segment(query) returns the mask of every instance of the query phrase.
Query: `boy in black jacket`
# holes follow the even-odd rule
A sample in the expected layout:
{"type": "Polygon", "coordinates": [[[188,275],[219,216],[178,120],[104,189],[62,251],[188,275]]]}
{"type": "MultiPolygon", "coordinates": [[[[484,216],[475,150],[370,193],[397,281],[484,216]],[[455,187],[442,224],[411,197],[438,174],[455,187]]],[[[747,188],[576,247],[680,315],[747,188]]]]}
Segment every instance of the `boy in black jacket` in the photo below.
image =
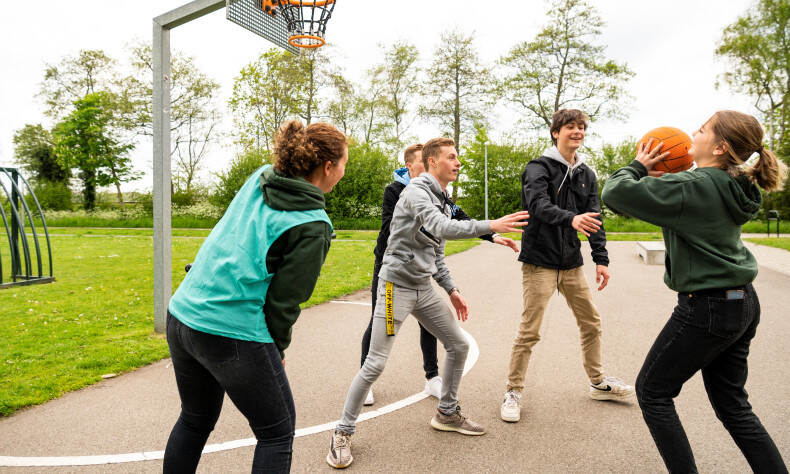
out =
{"type": "MultiPolygon", "coordinates": [[[[415,144],[406,148],[404,152],[404,162],[406,166],[394,171],[395,181],[385,188],[382,206],[382,224],[374,251],[375,259],[371,290],[372,308],[375,309],[377,297],[378,277],[390,232],[390,225],[394,209],[402,192],[412,179],[426,171],[422,159],[422,144],[415,144]]],[[[420,324],[420,344],[423,357],[423,365],[426,380],[424,391],[429,395],[439,398],[442,384],[442,380],[438,373],[437,339],[420,324]]],[[[370,345],[373,317],[373,311],[362,340],[361,360],[360,365],[364,365],[370,345]]],[[[515,242],[511,239],[493,233],[479,237],[487,241],[510,247],[517,252],[518,248],[515,242]]],[[[459,220],[471,220],[461,208],[450,202],[450,206],[452,210],[452,219],[459,220]]],[[[371,389],[367,395],[364,404],[369,406],[376,402],[371,389]]]]}
{"type": "Polygon", "coordinates": [[[604,376],[601,359],[601,322],[582,269],[583,261],[577,231],[587,235],[592,251],[592,257],[596,265],[596,282],[600,283],[599,292],[607,285],[609,277],[605,232],[598,217],[600,213],[596,178],[592,170],[584,164],[584,157],[576,152],[582,145],[589,118],[582,111],[574,109],[561,109],[554,114],[550,130],[554,145],[540,157],[528,163],[522,175],[522,208],[530,213],[529,224],[524,230],[519,258],[522,263],[523,283],[523,308],[522,317],[511,353],[507,387],[500,413],[503,421],[516,422],[520,420],[521,394],[532,348],[540,338],[539,332],[545,309],[552,294],[557,290],[564,296],[580,327],[583,364],[590,381],[589,396],[597,400],[623,399],[634,395],[634,388],[617,378],[604,376]]]}

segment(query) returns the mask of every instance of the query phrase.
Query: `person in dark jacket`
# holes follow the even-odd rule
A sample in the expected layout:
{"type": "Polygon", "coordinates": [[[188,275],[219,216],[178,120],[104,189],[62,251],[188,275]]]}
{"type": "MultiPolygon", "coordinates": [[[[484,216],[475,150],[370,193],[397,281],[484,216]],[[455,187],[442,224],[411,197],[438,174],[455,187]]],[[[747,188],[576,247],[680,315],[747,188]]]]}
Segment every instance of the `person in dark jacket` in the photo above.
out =
{"type": "Polygon", "coordinates": [[[605,233],[601,221],[597,218],[600,214],[596,178],[593,172],[584,162],[585,157],[577,152],[582,145],[589,119],[582,111],[574,109],[561,109],[554,114],[550,130],[554,146],[527,164],[522,175],[522,208],[530,213],[529,224],[524,231],[519,259],[522,263],[523,285],[523,308],[522,317],[512,349],[506,391],[499,416],[505,421],[516,422],[520,420],[521,400],[528,363],[534,346],[540,339],[539,331],[547,304],[554,291],[558,290],[564,296],[580,327],[583,364],[590,382],[589,396],[597,400],[624,399],[633,395],[635,389],[618,378],[605,376],[602,365],[601,346],[601,321],[582,268],[583,260],[580,250],[581,244],[576,232],[581,232],[588,237],[596,267],[596,279],[599,291],[604,289],[609,279],[608,258],[605,233]]]}
{"type": "MultiPolygon", "coordinates": [[[[374,252],[375,258],[371,290],[372,309],[370,321],[363,335],[360,367],[363,366],[369,351],[373,320],[377,298],[378,277],[390,232],[390,225],[393,213],[401,193],[409,183],[410,179],[418,176],[426,171],[422,159],[422,144],[415,144],[406,148],[404,152],[404,160],[405,166],[394,171],[394,181],[385,188],[382,206],[382,223],[374,252]]],[[[423,358],[423,367],[426,379],[424,391],[435,398],[439,398],[441,393],[442,380],[439,375],[437,349],[437,339],[420,324],[420,345],[423,358]]],[[[480,237],[480,239],[510,247],[518,253],[518,248],[514,240],[492,233],[480,237]]],[[[471,220],[460,207],[449,201],[447,201],[452,213],[452,219],[459,220],[471,220]]],[[[372,387],[366,397],[364,404],[369,406],[375,403],[372,387]]]]}
{"type": "Polygon", "coordinates": [[[754,473],[788,473],[787,468],[775,444],[753,411],[744,387],[747,379],[750,344],[760,320],[760,304],[752,283],[758,272],[757,261],[741,240],[741,226],[758,212],[762,199],[758,186],[768,191],[778,188],[782,182],[783,166],[770,151],[763,147],[763,130],[755,117],[735,111],[717,112],[695,133],[688,154],[696,161],[697,169],[666,175],[653,171],[653,166],[670,153],[660,153],[661,143],[649,152],[652,142],[640,147],[635,160],[613,174],[603,190],[602,200],[612,209],[661,227],[666,248],[664,283],[678,294],[678,302],[669,320],[659,334],[646,357],[637,379],[637,399],[656,446],[670,473],[698,473],[691,448],[673,403],[686,381],[700,370],[706,391],[715,412],[742,452],[754,473]],[[755,153],[758,157],[752,167],[744,165],[755,153]]]}
{"type": "Polygon", "coordinates": [[[324,197],[343,176],[348,156],[345,136],[330,124],[316,123],[306,127],[293,120],[283,126],[275,140],[274,165],[265,165],[250,176],[201,247],[188,273],[170,301],[167,319],[167,338],[181,402],[181,413],[171,432],[164,455],[164,472],[195,472],[204,446],[219,416],[225,393],[248,420],[257,440],[252,465],[253,472],[290,472],[295,425],[294,403],[284,368],[283,353],[290,343],[292,327],[300,313],[300,304],[309,300],[330,246],[332,225],[324,209],[324,197]]]}

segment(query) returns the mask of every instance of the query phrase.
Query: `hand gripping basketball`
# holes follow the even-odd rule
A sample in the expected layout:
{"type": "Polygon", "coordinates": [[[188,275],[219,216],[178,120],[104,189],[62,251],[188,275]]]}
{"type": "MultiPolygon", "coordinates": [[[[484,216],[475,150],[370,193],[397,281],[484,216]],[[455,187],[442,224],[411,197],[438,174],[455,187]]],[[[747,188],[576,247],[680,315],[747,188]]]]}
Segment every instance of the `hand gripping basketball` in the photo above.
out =
{"type": "Polygon", "coordinates": [[[654,170],[655,165],[660,162],[670,154],[670,152],[659,153],[663,146],[663,142],[659,142],[656,146],[652,146],[654,139],[650,138],[646,143],[640,143],[638,147],[637,154],[635,159],[644,165],[650,176],[657,177],[665,174],[665,171],[658,170],[654,170]]]}
{"type": "Polygon", "coordinates": [[[501,233],[510,232],[516,232],[521,233],[524,231],[519,228],[525,226],[529,223],[523,220],[530,218],[528,211],[520,211],[502,217],[498,219],[490,221],[490,227],[493,232],[501,233]]]}

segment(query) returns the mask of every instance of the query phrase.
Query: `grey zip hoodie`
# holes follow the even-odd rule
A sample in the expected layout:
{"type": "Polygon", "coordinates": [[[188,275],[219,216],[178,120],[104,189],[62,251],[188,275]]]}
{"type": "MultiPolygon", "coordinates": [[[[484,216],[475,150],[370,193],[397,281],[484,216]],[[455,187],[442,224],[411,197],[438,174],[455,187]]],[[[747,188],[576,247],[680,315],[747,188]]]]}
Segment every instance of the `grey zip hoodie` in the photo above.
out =
{"type": "Polygon", "coordinates": [[[390,234],[379,278],[406,288],[417,290],[426,290],[430,288],[430,278],[433,277],[441,287],[450,292],[455,286],[444,260],[444,248],[447,239],[453,240],[477,237],[491,232],[490,221],[486,220],[478,221],[474,220],[464,221],[451,220],[451,209],[448,203],[449,199],[434,176],[426,172],[411,181],[403,191],[394,210],[390,228],[390,234]]]}
{"type": "Polygon", "coordinates": [[[586,156],[576,152],[576,160],[571,167],[570,164],[560,152],[556,146],[544,150],[543,156],[559,162],[566,166],[566,173],[557,191],[558,195],[568,177],[574,173],[586,160],[586,156]]]}

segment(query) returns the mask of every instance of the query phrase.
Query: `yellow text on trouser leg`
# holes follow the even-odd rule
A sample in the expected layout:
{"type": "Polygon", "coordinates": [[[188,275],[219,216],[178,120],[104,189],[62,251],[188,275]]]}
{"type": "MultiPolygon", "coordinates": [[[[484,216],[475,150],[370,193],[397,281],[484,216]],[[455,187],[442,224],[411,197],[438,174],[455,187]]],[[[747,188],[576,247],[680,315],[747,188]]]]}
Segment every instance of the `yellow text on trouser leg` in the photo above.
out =
{"type": "Polygon", "coordinates": [[[394,286],[392,282],[387,281],[385,287],[385,304],[386,326],[386,331],[388,336],[394,336],[395,333],[394,328],[393,299],[394,301],[394,286]]]}

